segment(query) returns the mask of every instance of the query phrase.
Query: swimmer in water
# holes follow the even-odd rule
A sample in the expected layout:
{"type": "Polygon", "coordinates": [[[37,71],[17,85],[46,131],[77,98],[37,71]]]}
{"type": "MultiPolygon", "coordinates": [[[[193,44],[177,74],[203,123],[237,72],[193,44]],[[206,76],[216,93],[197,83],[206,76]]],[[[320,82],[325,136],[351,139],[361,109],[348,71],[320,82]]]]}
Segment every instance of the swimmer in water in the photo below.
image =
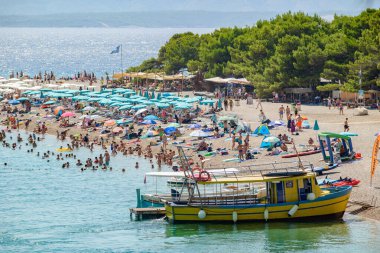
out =
{"type": "Polygon", "coordinates": [[[135,167],[136,169],[139,168],[139,163],[137,161],[135,167]]]}

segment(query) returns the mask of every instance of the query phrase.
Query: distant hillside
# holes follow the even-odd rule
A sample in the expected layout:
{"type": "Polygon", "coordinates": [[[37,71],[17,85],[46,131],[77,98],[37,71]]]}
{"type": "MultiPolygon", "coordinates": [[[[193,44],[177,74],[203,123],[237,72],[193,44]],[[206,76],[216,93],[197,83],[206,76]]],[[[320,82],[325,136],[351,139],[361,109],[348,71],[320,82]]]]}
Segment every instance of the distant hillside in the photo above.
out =
{"type": "MultiPolygon", "coordinates": [[[[267,12],[223,12],[201,11],[157,11],[155,12],[134,12],[112,13],[72,13],[44,15],[0,15],[0,27],[176,27],[180,28],[185,27],[191,27],[195,28],[206,27],[214,27],[251,26],[259,20],[274,18],[278,13],[266,11],[267,12]]],[[[330,18],[334,15],[331,13],[319,13],[330,18]]]]}
{"type": "Polygon", "coordinates": [[[47,15],[61,13],[104,13],[119,12],[170,11],[174,12],[179,11],[207,11],[230,12],[243,12],[247,11],[284,13],[290,10],[293,12],[302,11],[311,14],[325,12],[327,11],[332,13],[340,11],[347,15],[346,11],[356,10],[357,14],[362,10],[368,8],[379,8],[380,4],[378,0],[285,0],[187,0],[183,1],[175,0],[81,0],[0,0],[0,15],[47,15]]]}
{"type": "Polygon", "coordinates": [[[275,13],[267,12],[223,12],[191,11],[160,11],[158,12],[135,12],[113,13],[92,13],[70,14],[40,15],[22,15],[0,16],[0,26],[5,27],[128,27],[132,26],[143,27],[207,27],[238,26],[253,25],[258,19],[266,19],[275,15],[275,13]]]}

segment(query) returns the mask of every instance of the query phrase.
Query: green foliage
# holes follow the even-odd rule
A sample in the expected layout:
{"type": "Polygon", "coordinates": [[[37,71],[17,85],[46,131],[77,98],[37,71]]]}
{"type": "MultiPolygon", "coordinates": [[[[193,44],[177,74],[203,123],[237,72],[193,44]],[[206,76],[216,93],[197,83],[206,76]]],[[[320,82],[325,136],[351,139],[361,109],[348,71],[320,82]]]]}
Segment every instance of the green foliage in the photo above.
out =
{"type": "Polygon", "coordinates": [[[162,68],[162,63],[156,59],[155,58],[151,58],[147,60],[145,60],[141,65],[134,67],[130,67],[128,70],[127,68],[127,72],[160,72],[160,71],[162,68]]]}
{"type": "Polygon", "coordinates": [[[191,60],[198,60],[199,45],[200,45],[199,35],[189,32],[187,33],[174,35],[160,50],[158,60],[163,63],[163,67],[164,71],[168,74],[173,74],[178,72],[182,68],[187,68],[187,63],[191,60]]]}
{"type": "Polygon", "coordinates": [[[157,60],[151,59],[143,63],[139,69],[160,68],[169,74],[186,67],[191,71],[200,73],[204,77],[220,76],[225,77],[231,76],[240,77],[245,77],[253,83],[257,93],[261,96],[267,95],[274,91],[278,92],[288,87],[318,87],[318,90],[329,90],[338,86],[336,84],[321,86],[319,82],[320,77],[330,79],[335,83],[342,83],[341,89],[348,91],[354,91],[359,89],[359,70],[362,69],[362,88],[372,88],[376,85],[380,85],[380,10],[368,9],[356,17],[346,16],[335,16],[334,20],[330,23],[316,15],[310,16],[303,13],[286,13],[269,20],[258,21],[255,26],[242,28],[224,28],[216,30],[209,34],[199,35],[188,33],[174,35],[160,50],[157,60]]]}
{"type": "Polygon", "coordinates": [[[320,85],[316,87],[317,90],[322,92],[326,92],[331,91],[338,90],[340,89],[340,85],[338,84],[327,84],[325,85],[320,85]]]}

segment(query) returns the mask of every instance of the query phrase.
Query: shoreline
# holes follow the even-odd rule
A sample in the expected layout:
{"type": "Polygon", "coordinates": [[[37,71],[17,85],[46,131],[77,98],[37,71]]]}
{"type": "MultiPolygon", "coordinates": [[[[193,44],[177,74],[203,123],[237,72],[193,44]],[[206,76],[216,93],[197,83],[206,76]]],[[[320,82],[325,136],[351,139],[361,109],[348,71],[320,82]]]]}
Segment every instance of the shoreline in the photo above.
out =
{"type": "MultiPolygon", "coordinates": [[[[311,125],[317,120],[320,127],[320,132],[342,132],[345,119],[347,116],[350,127],[350,132],[357,133],[360,137],[352,137],[354,151],[362,154],[362,159],[344,163],[334,170],[323,174],[333,179],[348,177],[362,181],[358,186],[353,188],[350,199],[354,203],[362,202],[363,206],[374,205],[374,207],[360,211],[360,216],[373,218],[380,221],[380,201],[376,201],[380,194],[380,180],[380,176],[378,171],[373,180],[373,187],[369,187],[369,181],[371,157],[374,135],[380,127],[378,119],[380,112],[376,110],[370,110],[368,116],[353,116],[353,109],[345,110],[345,115],[339,115],[339,109],[329,109],[325,106],[303,105],[299,114],[306,117],[311,125]]],[[[249,148],[258,150],[259,154],[255,154],[255,159],[239,162],[236,158],[239,152],[231,147],[231,139],[227,133],[224,137],[214,138],[205,138],[206,142],[211,145],[214,151],[220,148],[225,148],[228,153],[227,155],[215,154],[206,158],[205,169],[213,167],[220,168],[237,168],[251,166],[276,162],[296,162],[298,159],[285,159],[278,155],[268,156],[268,151],[259,148],[263,137],[250,137],[249,148]]],[[[64,128],[59,127],[59,122],[46,116],[51,114],[50,109],[44,109],[33,107],[32,112],[18,118],[25,119],[31,118],[31,122],[28,130],[31,134],[38,122],[46,122],[48,135],[57,136],[57,130],[69,130],[67,135],[89,134],[90,139],[99,138],[101,127],[97,127],[96,131],[91,132],[76,125],[74,127],[64,128]]],[[[233,114],[242,122],[249,124],[252,131],[259,126],[259,110],[256,106],[257,100],[251,105],[246,104],[246,100],[241,100],[239,105],[235,105],[232,110],[217,112],[217,117],[233,114]]],[[[276,127],[270,130],[270,134],[274,136],[285,133],[292,138],[300,149],[307,144],[309,138],[316,138],[317,132],[311,129],[302,129],[298,135],[291,135],[285,127],[276,127]]],[[[186,148],[186,155],[190,156],[201,165],[197,152],[190,149],[200,141],[196,138],[190,136],[191,129],[184,123],[181,129],[181,136],[177,138],[175,142],[185,142],[181,144],[186,148]]],[[[291,104],[262,102],[263,111],[269,120],[279,120],[278,109],[280,105],[289,106],[291,104]]],[[[156,161],[155,157],[160,151],[162,143],[158,142],[159,136],[142,139],[139,143],[144,150],[151,142],[156,145],[151,146],[154,161],[156,161]]],[[[302,157],[301,159],[316,166],[324,166],[321,153],[302,157]]],[[[193,123],[211,126],[211,119],[202,116],[195,119],[193,123]]],[[[76,123],[80,125],[82,113],[75,113],[76,117],[70,119],[70,123],[76,123]]],[[[168,137],[168,149],[174,150],[177,156],[176,144],[168,137]]],[[[136,139],[123,141],[127,147],[136,147],[136,139]]],[[[140,128],[145,133],[150,126],[134,124],[135,132],[140,128]]],[[[110,118],[101,116],[96,122],[104,121],[110,118]]],[[[1,111],[0,117],[3,121],[7,114],[1,111]]],[[[107,148],[113,140],[111,135],[108,139],[107,148]]],[[[184,92],[184,95],[193,96],[192,92],[184,92]]],[[[115,140],[118,144],[121,139],[118,135],[115,140]]],[[[158,124],[165,128],[168,124],[158,124]]],[[[289,151],[294,150],[289,144],[289,151]]],[[[138,157],[135,151],[132,156],[138,157]]],[[[21,124],[20,129],[26,128],[21,124]]]]}

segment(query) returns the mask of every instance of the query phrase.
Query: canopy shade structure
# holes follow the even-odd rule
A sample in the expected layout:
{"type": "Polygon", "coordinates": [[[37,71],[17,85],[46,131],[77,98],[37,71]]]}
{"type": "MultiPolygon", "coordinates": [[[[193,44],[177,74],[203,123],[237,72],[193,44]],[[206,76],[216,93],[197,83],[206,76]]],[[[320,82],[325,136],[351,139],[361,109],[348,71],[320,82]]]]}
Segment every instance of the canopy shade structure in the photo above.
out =
{"type": "Polygon", "coordinates": [[[220,84],[225,84],[229,83],[245,85],[251,85],[252,83],[245,78],[225,78],[217,77],[213,77],[211,78],[205,79],[205,81],[220,84]]]}
{"type": "Polygon", "coordinates": [[[314,91],[310,88],[285,88],[284,91],[286,93],[301,94],[307,93],[311,93],[314,91]]]}
{"type": "Polygon", "coordinates": [[[183,80],[181,79],[187,80],[191,79],[196,76],[192,75],[190,75],[186,76],[181,74],[171,75],[166,75],[163,73],[155,73],[135,72],[127,72],[122,74],[121,73],[117,73],[113,75],[114,80],[115,79],[118,79],[122,77],[137,78],[153,80],[161,80],[159,81],[166,80],[183,80]]]}

